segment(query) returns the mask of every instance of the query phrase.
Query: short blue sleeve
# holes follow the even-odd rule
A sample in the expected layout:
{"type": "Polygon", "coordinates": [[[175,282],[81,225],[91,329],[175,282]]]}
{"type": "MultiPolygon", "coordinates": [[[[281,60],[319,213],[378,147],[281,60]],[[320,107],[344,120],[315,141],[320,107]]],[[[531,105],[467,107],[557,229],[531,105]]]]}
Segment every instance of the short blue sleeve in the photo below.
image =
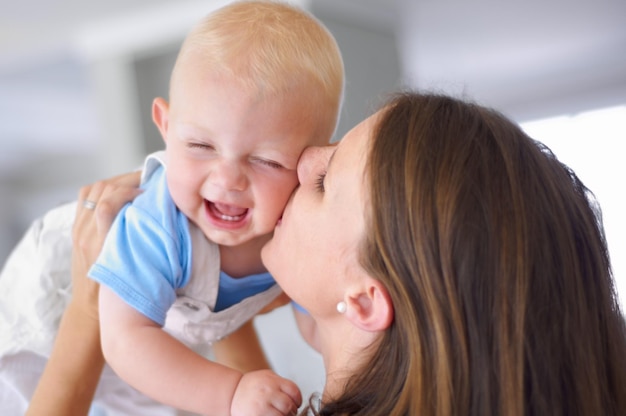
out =
{"type": "Polygon", "coordinates": [[[132,307],[161,326],[164,325],[167,311],[176,299],[176,289],[185,285],[189,277],[191,260],[191,250],[187,219],[176,208],[167,191],[163,175],[157,175],[157,179],[161,179],[163,183],[151,183],[155,178],[151,178],[142,194],[124,208],[117,216],[108,234],[102,251],[98,259],[89,272],[90,277],[110,288],[132,307]]]}

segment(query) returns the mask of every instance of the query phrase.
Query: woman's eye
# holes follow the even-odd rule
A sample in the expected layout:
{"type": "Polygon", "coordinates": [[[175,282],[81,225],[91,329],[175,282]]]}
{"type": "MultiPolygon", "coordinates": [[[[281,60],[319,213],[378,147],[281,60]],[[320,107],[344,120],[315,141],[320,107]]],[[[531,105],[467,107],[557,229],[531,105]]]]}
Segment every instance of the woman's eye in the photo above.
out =
{"type": "Polygon", "coordinates": [[[315,182],[316,188],[316,190],[323,193],[324,191],[325,193],[324,181],[326,174],[326,172],[323,172],[317,176],[317,178],[315,182]]]}

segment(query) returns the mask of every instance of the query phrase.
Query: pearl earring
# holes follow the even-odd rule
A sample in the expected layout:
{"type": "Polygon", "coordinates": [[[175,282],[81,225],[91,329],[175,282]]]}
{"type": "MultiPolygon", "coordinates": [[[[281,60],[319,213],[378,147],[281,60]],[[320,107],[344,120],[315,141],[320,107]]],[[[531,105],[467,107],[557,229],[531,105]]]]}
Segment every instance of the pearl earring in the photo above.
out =
{"type": "Polygon", "coordinates": [[[339,301],[341,302],[338,302],[336,308],[338,312],[342,314],[346,312],[347,308],[347,304],[343,301],[339,301]]]}

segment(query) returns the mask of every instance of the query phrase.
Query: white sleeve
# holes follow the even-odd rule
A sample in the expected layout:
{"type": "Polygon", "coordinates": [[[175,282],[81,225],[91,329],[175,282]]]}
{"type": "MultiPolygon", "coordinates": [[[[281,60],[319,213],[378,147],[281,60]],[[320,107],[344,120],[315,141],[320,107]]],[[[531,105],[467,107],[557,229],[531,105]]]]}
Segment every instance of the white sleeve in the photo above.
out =
{"type": "Polygon", "coordinates": [[[7,259],[0,273],[0,357],[21,351],[32,351],[44,356],[49,356],[62,314],[70,298],[71,286],[71,257],[72,249],[71,232],[76,209],[76,201],[55,208],[33,222],[7,259]]]}

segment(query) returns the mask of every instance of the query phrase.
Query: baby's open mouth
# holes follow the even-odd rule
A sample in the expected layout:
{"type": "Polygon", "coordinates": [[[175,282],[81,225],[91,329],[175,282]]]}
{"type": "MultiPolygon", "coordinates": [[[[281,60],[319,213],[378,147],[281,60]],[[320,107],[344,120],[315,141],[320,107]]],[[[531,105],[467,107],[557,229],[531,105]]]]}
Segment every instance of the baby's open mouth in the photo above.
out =
{"type": "Polygon", "coordinates": [[[246,215],[249,209],[226,204],[218,203],[214,203],[207,200],[208,209],[211,214],[215,217],[224,221],[235,222],[242,220],[246,215]]]}

